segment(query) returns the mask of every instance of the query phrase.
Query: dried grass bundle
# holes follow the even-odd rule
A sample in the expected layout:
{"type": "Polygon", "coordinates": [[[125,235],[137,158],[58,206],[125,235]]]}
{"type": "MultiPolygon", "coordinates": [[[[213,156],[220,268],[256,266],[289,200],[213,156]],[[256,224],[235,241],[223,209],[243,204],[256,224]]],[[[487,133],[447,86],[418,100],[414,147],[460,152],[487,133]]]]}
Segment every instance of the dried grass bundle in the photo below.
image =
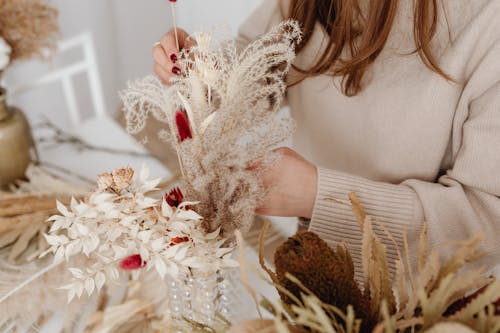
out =
{"type": "Polygon", "coordinates": [[[55,49],[56,45],[56,41],[59,35],[59,29],[57,21],[58,11],[50,5],[47,0],[0,0],[0,36],[4,38],[11,47],[11,62],[18,60],[25,60],[35,57],[44,58],[48,57],[46,51],[51,51],[55,49]]]}
{"type": "Polygon", "coordinates": [[[5,259],[11,264],[22,264],[31,262],[47,249],[48,245],[43,235],[51,226],[45,221],[56,212],[56,199],[64,203],[69,203],[71,194],[78,197],[84,194],[84,189],[54,176],[40,168],[31,165],[26,172],[29,182],[19,182],[16,188],[12,188],[13,192],[1,192],[0,197],[0,249],[9,254],[5,258],[0,256],[0,262],[5,259]]]}
{"type": "Polygon", "coordinates": [[[288,21],[277,26],[268,34],[251,44],[241,53],[237,54],[235,42],[231,40],[223,42],[219,47],[212,47],[212,36],[204,33],[196,34],[197,45],[188,52],[181,53],[179,63],[184,75],[170,87],[165,88],[156,77],[151,77],[129,84],[128,90],[122,93],[129,133],[137,133],[144,128],[149,115],[166,124],[166,130],[159,134],[177,150],[183,174],[183,190],[189,200],[199,201],[198,211],[204,218],[204,228],[210,232],[221,227],[224,234],[231,235],[235,229],[249,230],[253,220],[255,209],[265,195],[265,191],[257,175],[278,157],[271,150],[290,136],[294,126],[291,119],[277,115],[286,86],[284,79],[295,57],[294,48],[301,38],[301,32],[296,22],[288,21]]]}
{"type": "Polygon", "coordinates": [[[70,332],[74,320],[79,316],[86,300],[75,302],[68,307],[65,292],[56,289],[61,282],[70,277],[65,266],[50,265],[47,260],[38,259],[39,254],[46,250],[48,245],[43,235],[50,226],[46,221],[49,216],[55,213],[56,199],[69,202],[68,193],[79,194],[84,190],[49,174],[44,170],[34,166],[30,166],[27,171],[27,176],[30,181],[19,183],[17,188],[13,189],[15,193],[0,192],[0,312],[1,316],[0,332],[9,327],[18,332],[36,331],[39,325],[59,309],[66,309],[65,327],[70,332]]]}

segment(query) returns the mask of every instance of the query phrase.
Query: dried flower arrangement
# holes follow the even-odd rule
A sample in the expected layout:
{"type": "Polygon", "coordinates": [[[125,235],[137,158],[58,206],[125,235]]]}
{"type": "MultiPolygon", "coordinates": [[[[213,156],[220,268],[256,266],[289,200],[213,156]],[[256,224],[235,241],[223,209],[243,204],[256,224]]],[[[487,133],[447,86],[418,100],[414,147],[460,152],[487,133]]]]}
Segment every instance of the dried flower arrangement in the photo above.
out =
{"type": "Polygon", "coordinates": [[[68,303],[76,296],[81,297],[84,289],[90,297],[94,291],[99,291],[107,280],[114,281],[119,279],[119,267],[123,270],[134,270],[144,267],[149,270],[154,267],[161,279],[167,274],[176,277],[180,271],[195,270],[206,273],[216,272],[221,268],[238,266],[237,262],[230,258],[232,247],[224,247],[228,240],[220,236],[220,228],[211,233],[204,233],[201,227],[202,217],[192,209],[198,203],[184,201],[181,193],[177,188],[160,200],[147,195],[154,190],[161,180],[148,180],[148,170],[144,167],[138,177],[134,177],[134,171],[129,168],[122,168],[109,173],[101,174],[97,180],[98,188],[82,201],[71,199],[70,210],[58,202],[58,210],[63,215],[54,215],[49,219],[52,223],[49,233],[45,236],[50,248],[44,253],[53,253],[56,263],[84,253],[90,264],[83,267],[69,267],[73,277],[71,282],[61,288],[68,290],[68,303]]]}
{"type": "Polygon", "coordinates": [[[25,60],[35,57],[46,58],[48,55],[47,51],[53,51],[56,46],[56,41],[59,35],[59,29],[57,21],[58,13],[56,9],[49,5],[47,0],[1,0],[0,5],[0,44],[1,62],[0,71],[4,70],[7,65],[17,60],[25,60]]]}
{"type": "MultiPolygon", "coordinates": [[[[184,178],[184,189],[175,189],[159,200],[149,196],[159,180],[147,180],[146,171],[135,177],[132,169],[122,169],[100,175],[97,188],[80,199],[71,199],[68,208],[58,201],[57,208],[61,215],[53,215],[48,222],[49,231],[43,239],[46,258],[34,259],[30,276],[17,279],[11,289],[5,288],[0,300],[0,305],[20,304],[13,295],[20,296],[29,286],[38,286],[36,290],[59,305],[60,296],[54,290],[46,291],[41,284],[57,274],[55,281],[65,281],[68,301],[81,296],[80,302],[105,295],[110,282],[118,280],[121,271],[133,270],[137,285],[144,286],[144,278],[154,276],[158,281],[167,274],[174,275],[186,271],[204,273],[238,265],[228,255],[233,249],[227,239],[236,228],[248,229],[253,219],[255,208],[265,193],[258,179],[258,173],[276,158],[271,149],[290,134],[293,126],[291,119],[276,115],[285,89],[284,78],[294,58],[294,46],[302,37],[296,22],[285,22],[241,53],[237,53],[234,41],[227,41],[217,48],[212,48],[211,35],[197,34],[197,47],[179,54],[180,64],[185,74],[168,90],[155,78],[148,78],[133,85],[122,95],[128,108],[127,119],[131,132],[139,130],[150,113],[167,124],[167,130],[160,134],[172,143],[178,154],[184,178]],[[54,258],[53,264],[46,264],[50,258],[54,258]]],[[[151,325],[164,322],[165,313],[160,311],[161,305],[149,299],[134,299],[122,304],[121,310],[139,306],[137,314],[146,312],[151,325]]],[[[101,316],[88,327],[109,327],[107,318],[101,316]]],[[[50,313],[43,304],[32,324],[50,313]]],[[[200,322],[187,322],[189,328],[204,329],[200,322]]],[[[103,316],[116,310],[99,307],[103,316]]],[[[10,316],[10,321],[19,319],[15,310],[10,316]]]]}
{"type": "Polygon", "coordinates": [[[166,124],[166,129],[158,134],[173,146],[177,153],[183,174],[183,191],[188,199],[198,201],[197,211],[204,217],[202,224],[207,233],[220,228],[223,235],[231,235],[235,229],[248,230],[253,221],[255,209],[266,193],[259,180],[258,174],[278,157],[272,151],[291,134],[294,126],[291,119],[277,114],[286,86],[284,79],[295,57],[294,48],[301,38],[301,32],[297,22],[287,21],[274,28],[271,32],[254,42],[238,55],[234,40],[225,41],[218,47],[212,47],[212,35],[205,33],[195,34],[197,45],[189,50],[180,52],[178,62],[183,74],[168,88],[162,85],[158,78],[152,76],[130,84],[127,90],[121,94],[126,110],[127,127],[130,133],[137,133],[143,129],[149,115],[166,124]]]}
{"type": "MultiPolygon", "coordinates": [[[[365,214],[355,195],[351,194],[351,203],[354,213],[358,218],[363,234],[362,262],[364,277],[363,291],[358,287],[354,277],[352,260],[344,245],[339,245],[335,251],[329,247],[312,232],[300,233],[292,237],[275,251],[276,274],[267,268],[262,260],[261,265],[268,273],[281,296],[282,302],[274,305],[264,298],[264,303],[276,316],[272,323],[267,322],[271,332],[293,332],[304,329],[309,332],[340,332],[351,333],[368,332],[385,333],[408,332],[467,332],[500,333],[500,280],[485,276],[485,268],[466,268],[466,264],[477,260],[482,256],[477,250],[481,240],[479,236],[451,245],[455,250],[449,258],[442,260],[439,249],[427,250],[426,228],[422,230],[416,275],[412,271],[408,250],[397,260],[394,281],[390,277],[385,247],[373,230],[373,218],[365,214]],[[394,284],[396,293],[392,292],[394,284]]],[[[247,324],[244,329],[233,331],[240,333],[253,331],[247,324]]],[[[258,320],[251,325],[263,325],[258,320]]],[[[262,240],[266,231],[266,225],[263,230],[262,240]]]]}

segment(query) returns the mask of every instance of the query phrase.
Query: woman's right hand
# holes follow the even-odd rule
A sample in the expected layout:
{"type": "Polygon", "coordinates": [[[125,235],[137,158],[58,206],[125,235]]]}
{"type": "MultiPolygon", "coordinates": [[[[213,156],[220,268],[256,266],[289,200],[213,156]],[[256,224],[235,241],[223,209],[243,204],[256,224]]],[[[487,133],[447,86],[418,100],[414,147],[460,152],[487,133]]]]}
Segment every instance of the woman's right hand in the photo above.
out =
{"type": "MultiPolygon", "coordinates": [[[[177,48],[177,44],[175,38],[175,31],[172,29],[161,37],[160,41],[153,46],[152,54],[154,62],[154,71],[164,84],[169,85],[171,84],[171,78],[181,74],[181,70],[179,66],[176,65],[179,51],[177,48]]],[[[177,33],[179,41],[179,48],[186,49],[194,45],[194,41],[189,38],[189,34],[185,31],[183,29],[177,28],[177,33]]]]}

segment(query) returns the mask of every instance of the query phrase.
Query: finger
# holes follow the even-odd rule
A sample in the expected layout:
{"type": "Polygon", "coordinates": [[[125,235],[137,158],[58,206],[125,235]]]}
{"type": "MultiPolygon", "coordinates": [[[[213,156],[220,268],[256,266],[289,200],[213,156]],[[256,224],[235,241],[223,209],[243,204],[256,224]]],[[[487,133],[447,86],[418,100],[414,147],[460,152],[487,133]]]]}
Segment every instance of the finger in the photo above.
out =
{"type": "Polygon", "coordinates": [[[197,45],[196,39],[190,36],[187,36],[184,40],[184,42],[182,48],[186,49],[190,49],[192,47],[197,45]]]}
{"type": "Polygon", "coordinates": [[[160,46],[156,46],[153,50],[153,58],[156,65],[162,68],[164,73],[165,72],[170,73],[169,75],[180,75],[181,73],[181,69],[173,62],[169,60],[166,56],[162,47],[160,46]]]}
{"type": "Polygon", "coordinates": [[[171,81],[170,80],[174,75],[169,71],[167,71],[162,67],[158,64],[156,62],[154,65],[154,71],[158,77],[162,80],[163,83],[167,85],[171,85],[171,81]]]}
{"type": "MultiPolygon", "coordinates": [[[[177,49],[177,42],[176,42],[174,30],[172,29],[160,39],[160,43],[163,48],[165,53],[167,57],[173,60],[174,57],[180,50],[177,49]]],[[[177,35],[179,43],[179,48],[184,48],[189,45],[185,42],[189,35],[185,31],[181,29],[177,29],[177,35]]]]}
{"type": "Polygon", "coordinates": [[[157,45],[153,48],[152,52],[152,56],[155,63],[162,67],[165,71],[170,71],[173,66],[173,64],[167,56],[164,51],[164,50],[161,45],[157,45]]]}

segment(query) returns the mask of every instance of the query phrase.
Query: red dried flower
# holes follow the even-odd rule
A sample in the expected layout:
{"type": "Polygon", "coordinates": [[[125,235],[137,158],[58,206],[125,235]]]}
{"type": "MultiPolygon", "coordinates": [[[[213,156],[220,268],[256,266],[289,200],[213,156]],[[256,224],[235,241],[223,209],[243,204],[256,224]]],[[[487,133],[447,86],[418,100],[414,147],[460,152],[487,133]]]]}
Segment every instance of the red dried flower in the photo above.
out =
{"type": "Polygon", "coordinates": [[[178,131],[180,143],[187,139],[191,139],[192,135],[189,123],[187,116],[183,110],[179,110],[176,112],[175,119],[178,131]]]}
{"type": "Polygon", "coordinates": [[[172,207],[178,207],[183,201],[183,195],[181,191],[178,187],[174,187],[169,193],[165,195],[165,199],[167,203],[168,204],[172,207]]]}
{"type": "Polygon", "coordinates": [[[168,0],[171,2],[175,3],[177,0],[168,0]]]}
{"type": "Polygon", "coordinates": [[[189,241],[189,237],[174,237],[169,245],[170,246],[171,246],[185,242],[187,242],[189,241]]]}
{"type": "Polygon", "coordinates": [[[129,256],[121,261],[119,267],[124,270],[135,270],[143,267],[146,266],[147,262],[142,260],[141,256],[137,254],[129,256]]]}

